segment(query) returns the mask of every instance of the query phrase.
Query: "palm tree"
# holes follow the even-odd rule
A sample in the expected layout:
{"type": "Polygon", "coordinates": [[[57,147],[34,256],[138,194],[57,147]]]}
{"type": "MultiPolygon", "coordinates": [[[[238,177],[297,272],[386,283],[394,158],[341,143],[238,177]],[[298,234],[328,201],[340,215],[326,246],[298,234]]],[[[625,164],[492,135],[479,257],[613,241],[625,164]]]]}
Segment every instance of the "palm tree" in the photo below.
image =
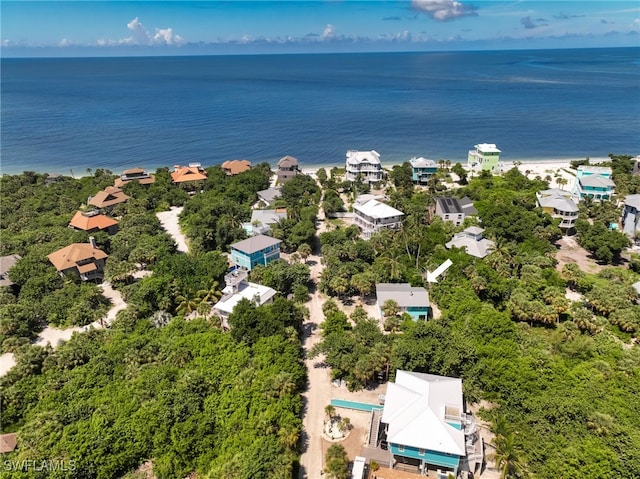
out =
{"type": "Polygon", "coordinates": [[[176,297],[176,302],[178,302],[178,306],[176,308],[176,314],[186,316],[188,315],[197,309],[199,302],[195,297],[190,297],[188,292],[183,294],[176,297]]]}
{"type": "Polygon", "coordinates": [[[306,243],[303,243],[298,246],[297,252],[306,264],[306,261],[308,257],[312,254],[312,249],[310,245],[306,243]]]}
{"type": "Polygon", "coordinates": [[[393,299],[389,299],[384,302],[384,303],[382,307],[382,310],[385,317],[391,317],[396,316],[399,314],[400,310],[398,303],[394,300],[393,299]]]}
{"type": "Polygon", "coordinates": [[[324,410],[326,415],[327,415],[329,420],[330,422],[333,418],[335,414],[335,407],[332,405],[330,404],[326,406],[324,410]]]}
{"type": "Polygon", "coordinates": [[[515,443],[516,433],[510,429],[506,419],[502,415],[493,423],[492,431],[496,434],[491,443],[496,448],[493,457],[496,467],[500,472],[500,479],[512,479],[521,478],[526,475],[526,469],[524,465],[520,460],[518,456],[519,452],[515,443]]]}

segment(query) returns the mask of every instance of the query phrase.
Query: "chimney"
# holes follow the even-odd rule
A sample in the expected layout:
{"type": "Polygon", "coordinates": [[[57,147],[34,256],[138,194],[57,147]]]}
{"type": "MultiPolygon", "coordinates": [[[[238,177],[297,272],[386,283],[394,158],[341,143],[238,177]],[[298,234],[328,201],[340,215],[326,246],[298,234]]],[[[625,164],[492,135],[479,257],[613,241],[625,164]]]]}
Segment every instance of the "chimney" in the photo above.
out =
{"type": "Polygon", "coordinates": [[[89,237],[89,242],[92,247],[92,248],[97,249],[97,245],[94,237],[92,236],[89,237]]]}

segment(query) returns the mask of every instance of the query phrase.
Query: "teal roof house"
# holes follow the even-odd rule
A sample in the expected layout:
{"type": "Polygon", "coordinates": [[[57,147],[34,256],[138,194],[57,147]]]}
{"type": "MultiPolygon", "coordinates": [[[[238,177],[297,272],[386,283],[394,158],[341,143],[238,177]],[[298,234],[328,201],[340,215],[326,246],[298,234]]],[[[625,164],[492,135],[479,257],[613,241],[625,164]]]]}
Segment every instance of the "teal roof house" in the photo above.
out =
{"type": "Polygon", "coordinates": [[[466,473],[478,474],[482,464],[483,454],[482,444],[473,415],[464,413],[464,408],[461,379],[436,375],[397,370],[395,383],[388,383],[381,420],[388,447],[391,467],[431,477],[447,478],[450,473],[459,478],[466,473]]]}
{"type": "Polygon", "coordinates": [[[581,201],[587,197],[591,198],[595,201],[610,200],[615,193],[615,184],[612,179],[612,169],[609,167],[601,167],[595,166],[583,165],[578,167],[577,172],[576,179],[573,192],[581,201]]]}
{"type": "Polygon", "coordinates": [[[430,159],[426,159],[422,157],[418,158],[412,158],[410,162],[412,169],[412,177],[413,181],[419,184],[426,184],[430,178],[436,175],[438,167],[435,161],[430,159]]]}
{"type": "Polygon", "coordinates": [[[234,264],[240,267],[250,271],[257,265],[265,266],[269,263],[280,258],[280,247],[281,241],[275,238],[260,234],[231,245],[231,258],[234,264]]]}
{"type": "Polygon", "coordinates": [[[378,283],[376,287],[377,304],[380,312],[380,317],[383,317],[382,308],[386,301],[391,299],[397,302],[401,313],[406,313],[410,315],[413,320],[425,320],[429,317],[430,307],[429,296],[427,290],[422,287],[414,287],[407,283],[378,283]]]}

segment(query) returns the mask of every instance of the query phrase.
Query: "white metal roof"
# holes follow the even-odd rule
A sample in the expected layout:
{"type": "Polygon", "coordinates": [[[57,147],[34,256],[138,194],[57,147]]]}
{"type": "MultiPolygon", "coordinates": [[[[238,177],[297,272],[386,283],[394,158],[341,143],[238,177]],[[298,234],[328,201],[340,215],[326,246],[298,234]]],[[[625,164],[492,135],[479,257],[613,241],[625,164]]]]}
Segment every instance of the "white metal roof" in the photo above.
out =
{"type": "MultiPolygon", "coordinates": [[[[214,309],[228,316],[233,310],[239,301],[244,298],[250,301],[257,300],[258,305],[263,305],[276,295],[276,291],[269,287],[249,282],[243,281],[238,284],[238,291],[227,298],[215,304],[214,309]]],[[[232,287],[228,286],[223,290],[223,298],[227,295],[232,293],[233,291],[232,287]]]]}
{"type": "Polygon", "coordinates": [[[381,219],[399,216],[404,216],[404,213],[390,206],[373,199],[361,204],[357,203],[353,205],[353,209],[373,218],[381,219]]]}
{"type": "Polygon", "coordinates": [[[434,375],[397,370],[395,383],[388,383],[383,412],[381,420],[388,425],[387,439],[391,443],[462,456],[465,456],[464,432],[445,422],[445,406],[458,410],[459,414],[463,413],[462,392],[462,383],[460,379],[434,375]]]}
{"type": "Polygon", "coordinates": [[[410,160],[410,164],[415,168],[433,167],[437,167],[437,165],[435,161],[430,159],[427,159],[423,157],[418,157],[420,158],[413,158],[410,160]]]}
{"type": "Polygon", "coordinates": [[[483,153],[487,153],[492,152],[499,153],[502,151],[497,148],[495,144],[482,143],[480,144],[475,145],[476,150],[483,153]]]}
{"type": "Polygon", "coordinates": [[[378,304],[382,306],[387,300],[392,299],[396,301],[400,307],[427,307],[430,305],[428,291],[422,287],[413,287],[407,283],[378,283],[376,286],[376,295],[378,304]]]}
{"type": "Polygon", "coordinates": [[[346,152],[347,164],[358,164],[363,163],[376,164],[380,164],[380,155],[376,150],[366,151],[350,150],[346,152]]]}

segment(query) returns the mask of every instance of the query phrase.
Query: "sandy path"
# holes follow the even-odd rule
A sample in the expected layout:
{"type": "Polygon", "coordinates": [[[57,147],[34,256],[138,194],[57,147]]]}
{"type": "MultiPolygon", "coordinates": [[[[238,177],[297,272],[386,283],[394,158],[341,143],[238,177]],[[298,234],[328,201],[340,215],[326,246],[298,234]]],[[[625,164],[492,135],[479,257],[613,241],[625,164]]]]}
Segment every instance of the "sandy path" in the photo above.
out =
{"type": "MultiPolygon", "coordinates": [[[[320,479],[323,466],[323,451],[322,430],[324,415],[324,408],[329,404],[331,397],[331,386],[328,368],[322,366],[325,357],[320,357],[305,360],[308,376],[308,389],[303,395],[305,407],[303,422],[303,453],[301,457],[299,479],[320,479]]],[[[318,327],[324,319],[322,309],[325,299],[316,288],[306,305],[310,313],[309,318],[304,324],[304,349],[307,353],[321,339],[318,327]]],[[[311,269],[311,276],[317,286],[323,267],[320,256],[312,255],[308,259],[311,269]]]]}
{"type": "Polygon", "coordinates": [[[178,217],[184,207],[171,207],[170,211],[158,212],[156,215],[160,221],[163,228],[173,238],[177,245],[177,250],[183,253],[187,253],[189,250],[186,237],[181,230],[178,221],[178,217]]]}
{"type": "MultiPolygon", "coordinates": [[[[112,306],[104,317],[88,325],[81,327],[72,327],[64,329],[47,326],[40,334],[34,344],[43,347],[49,344],[55,349],[61,341],[68,341],[74,333],[81,333],[93,328],[98,329],[102,328],[111,324],[115,318],[118,312],[126,308],[127,306],[120,293],[112,288],[110,284],[105,282],[100,285],[103,290],[103,295],[111,300],[112,306]]],[[[15,358],[13,353],[6,353],[0,356],[0,377],[5,375],[15,364],[15,358]]]]}

